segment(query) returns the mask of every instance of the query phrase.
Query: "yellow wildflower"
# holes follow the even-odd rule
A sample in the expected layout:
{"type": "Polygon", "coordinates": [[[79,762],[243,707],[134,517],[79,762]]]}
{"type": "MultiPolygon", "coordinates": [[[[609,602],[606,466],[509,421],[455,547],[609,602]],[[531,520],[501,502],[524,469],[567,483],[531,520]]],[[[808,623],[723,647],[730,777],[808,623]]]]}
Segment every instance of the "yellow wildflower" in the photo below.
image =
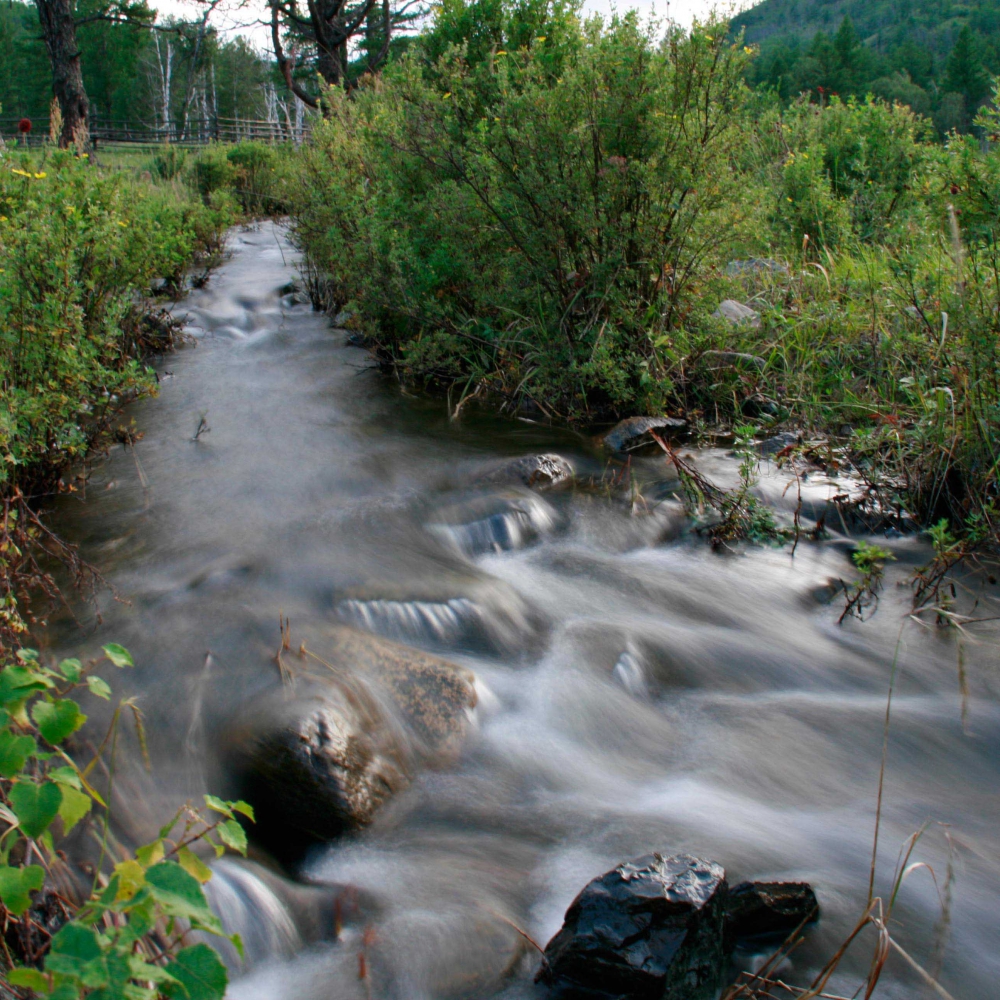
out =
{"type": "Polygon", "coordinates": [[[42,172],[38,172],[34,174],[34,179],[45,179],[47,175],[43,170],[42,172]]]}

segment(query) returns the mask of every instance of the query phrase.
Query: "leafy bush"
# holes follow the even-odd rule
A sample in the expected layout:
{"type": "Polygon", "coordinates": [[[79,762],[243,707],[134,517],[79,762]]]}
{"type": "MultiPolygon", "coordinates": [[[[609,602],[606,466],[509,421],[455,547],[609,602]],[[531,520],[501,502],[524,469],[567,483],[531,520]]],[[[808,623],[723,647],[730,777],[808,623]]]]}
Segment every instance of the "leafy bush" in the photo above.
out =
{"type": "Polygon", "coordinates": [[[192,185],[199,194],[207,201],[213,193],[230,189],[236,179],[237,173],[236,167],[229,159],[226,147],[219,145],[211,145],[202,150],[189,164],[188,175],[192,185]]]}
{"type": "MultiPolygon", "coordinates": [[[[86,997],[127,997],[149,1000],[164,996],[203,1000],[222,1000],[227,982],[226,970],[215,951],[203,943],[185,944],[187,930],[225,936],[217,916],[210,910],[201,886],[212,872],[190,848],[200,842],[210,845],[220,857],[227,848],[246,854],[246,835],[235,814],[253,819],[252,809],[243,802],[225,802],[206,795],[205,804],[213,817],[187,806],[161,830],[156,841],[117,861],[106,874],[99,869],[92,889],[80,907],[44,942],[44,965],[13,968],[5,975],[12,985],[29,988],[38,996],[62,1000],[86,997]]],[[[103,831],[101,861],[107,856],[107,805],[110,789],[102,795],[92,784],[93,763],[82,769],[66,750],[67,740],[88,721],[70,694],[85,688],[91,696],[109,700],[112,688],[92,671],[100,661],[65,660],[54,667],[44,665],[35,650],[23,649],[0,672],[0,818],[7,826],[0,838],[0,904],[7,928],[27,916],[34,893],[46,891],[47,872],[60,865],[56,836],[66,836],[96,810],[101,817],[95,828],[103,831]]],[[[105,645],[102,659],[119,668],[133,665],[130,655],[121,646],[105,645]]],[[[120,722],[122,704],[112,718],[109,739],[120,722]]],[[[238,937],[226,937],[241,951],[238,937]]]]}
{"type": "Polygon", "coordinates": [[[724,26],[713,22],[686,36],[674,31],[662,45],[631,16],[581,29],[563,12],[559,77],[552,72],[548,36],[529,39],[518,51],[497,51],[479,66],[468,61],[465,48],[450,47],[430,66],[413,55],[349,99],[329,93],[330,117],[318,127],[293,202],[297,230],[318,269],[328,272],[341,301],[354,300],[379,331],[380,342],[418,377],[431,380],[463,377],[484,381],[494,392],[514,396],[520,390],[567,414],[614,412],[636,405],[660,405],[666,386],[658,377],[657,338],[682,322],[691,307],[692,282],[699,269],[719,260],[740,225],[743,200],[732,165],[747,54],[726,40],[724,26]]]}

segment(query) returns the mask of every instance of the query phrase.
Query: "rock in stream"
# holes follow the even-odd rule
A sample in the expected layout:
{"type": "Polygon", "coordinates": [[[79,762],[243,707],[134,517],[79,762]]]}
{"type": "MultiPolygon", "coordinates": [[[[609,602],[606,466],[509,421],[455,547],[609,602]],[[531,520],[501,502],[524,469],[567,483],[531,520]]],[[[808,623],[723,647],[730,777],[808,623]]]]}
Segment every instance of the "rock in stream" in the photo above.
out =
{"type": "Polygon", "coordinates": [[[711,1000],[720,985],[727,955],[740,938],[788,933],[804,922],[818,918],[818,905],[811,887],[802,883],[743,883],[730,891],[722,865],[686,855],[668,857],[655,853],[622,864],[590,882],[570,905],[561,929],[546,946],[537,978],[567,1000],[711,1000]]]}

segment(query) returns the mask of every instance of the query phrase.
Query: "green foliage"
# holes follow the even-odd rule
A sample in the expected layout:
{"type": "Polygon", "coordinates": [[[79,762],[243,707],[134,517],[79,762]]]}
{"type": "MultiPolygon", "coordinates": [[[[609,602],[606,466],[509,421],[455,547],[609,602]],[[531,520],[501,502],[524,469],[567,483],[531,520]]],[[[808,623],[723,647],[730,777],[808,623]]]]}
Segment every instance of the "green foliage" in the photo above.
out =
{"type": "Polygon", "coordinates": [[[162,180],[172,180],[180,175],[184,168],[187,158],[187,152],[184,148],[170,144],[166,144],[153,156],[152,163],[153,173],[162,180]]]}
{"type": "Polygon", "coordinates": [[[884,574],[886,563],[895,559],[891,552],[881,547],[862,540],[858,542],[855,550],[852,554],[852,560],[860,575],[858,581],[845,589],[847,601],[840,620],[851,615],[863,620],[866,613],[872,613],[877,606],[878,600],[878,593],[884,574]]]}
{"type": "MultiPolygon", "coordinates": [[[[330,273],[338,300],[355,301],[380,332],[380,342],[421,381],[475,380],[499,394],[526,393],[563,414],[615,412],[642,400],[656,406],[663,392],[655,341],[688,314],[693,272],[721,255],[741,224],[742,204],[733,167],[746,52],[726,41],[724,26],[711,22],[688,37],[674,31],[662,45],[632,15],[581,29],[573,13],[553,5],[532,23],[556,24],[560,58],[553,63],[548,36],[527,37],[518,51],[498,50],[478,64],[466,55],[467,46],[446,48],[431,66],[414,54],[348,100],[331,91],[329,121],[319,126],[291,198],[298,232],[318,268],[330,273]]],[[[508,32],[520,8],[511,8],[497,20],[508,32]]]]}
{"type": "MultiPolygon", "coordinates": [[[[187,805],[160,830],[158,838],[113,866],[79,910],[52,937],[42,968],[15,968],[7,971],[8,982],[54,999],[128,997],[143,1000],[180,997],[190,1000],[222,1000],[227,984],[226,970],[215,951],[205,944],[183,945],[188,930],[223,936],[221,924],[208,905],[202,887],[212,872],[190,848],[201,841],[220,855],[228,848],[246,854],[246,835],[234,816],[239,813],[253,821],[253,811],[247,804],[205,796],[209,816],[187,805]]],[[[64,835],[91,813],[105,811],[105,800],[89,782],[93,764],[81,769],[66,750],[65,742],[87,719],[69,693],[100,679],[91,672],[100,661],[65,660],[55,668],[44,666],[35,650],[23,649],[0,672],[0,796],[7,828],[0,836],[0,912],[8,922],[24,917],[32,903],[32,894],[44,888],[47,866],[56,860],[57,817],[64,835]],[[25,864],[29,856],[44,864],[25,864]]],[[[133,665],[129,652],[115,643],[103,647],[106,660],[120,669],[133,665]]],[[[119,724],[121,705],[111,722],[112,730],[119,724]]],[[[228,938],[241,951],[239,938],[228,938]]]]}

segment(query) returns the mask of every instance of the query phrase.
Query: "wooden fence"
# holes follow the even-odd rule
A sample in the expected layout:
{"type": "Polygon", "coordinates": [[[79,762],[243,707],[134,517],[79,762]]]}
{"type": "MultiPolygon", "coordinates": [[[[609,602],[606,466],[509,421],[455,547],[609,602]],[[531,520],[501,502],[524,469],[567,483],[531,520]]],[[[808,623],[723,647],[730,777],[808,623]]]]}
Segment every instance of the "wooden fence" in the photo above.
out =
{"type": "MultiPolygon", "coordinates": [[[[306,118],[302,121],[268,121],[219,117],[210,119],[189,120],[185,126],[172,122],[166,125],[148,122],[95,118],[90,121],[91,138],[98,150],[103,145],[156,145],[171,143],[182,146],[202,146],[214,142],[230,143],[248,140],[268,142],[301,142],[310,132],[310,120],[306,118]]],[[[10,146],[19,145],[38,146],[49,140],[49,119],[32,120],[32,129],[26,136],[19,133],[18,128],[21,119],[14,117],[0,117],[0,136],[10,146]]]]}

